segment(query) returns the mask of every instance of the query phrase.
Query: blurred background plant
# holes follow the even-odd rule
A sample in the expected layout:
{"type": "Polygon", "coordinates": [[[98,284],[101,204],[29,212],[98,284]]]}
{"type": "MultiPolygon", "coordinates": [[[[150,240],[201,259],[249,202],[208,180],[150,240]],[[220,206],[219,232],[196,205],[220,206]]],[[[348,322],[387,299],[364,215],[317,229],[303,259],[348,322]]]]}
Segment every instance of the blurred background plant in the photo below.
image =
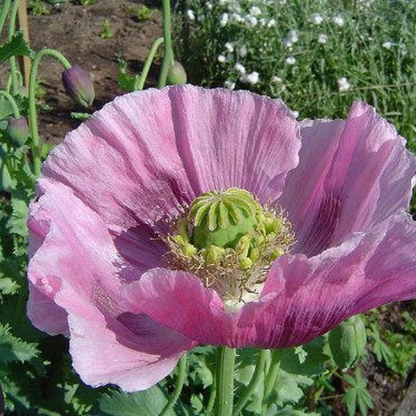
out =
{"type": "Polygon", "coordinates": [[[207,86],[222,86],[232,89],[247,89],[274,97],[280,97],[298,114],[300,119],[319,117],[326,118],[345,117],[352,100],[364,100],[375,106],[382,116],[390,120],[407,139],[411,150],[416,151],[416,131],[414,123],[414,102],[416,94],[416,2],[407,0],[227,0],[208,1],[196,0],[178,0],[176,4],[176,22],[175,27],[177,55],[188,71],[191,83],[207,86]]]}

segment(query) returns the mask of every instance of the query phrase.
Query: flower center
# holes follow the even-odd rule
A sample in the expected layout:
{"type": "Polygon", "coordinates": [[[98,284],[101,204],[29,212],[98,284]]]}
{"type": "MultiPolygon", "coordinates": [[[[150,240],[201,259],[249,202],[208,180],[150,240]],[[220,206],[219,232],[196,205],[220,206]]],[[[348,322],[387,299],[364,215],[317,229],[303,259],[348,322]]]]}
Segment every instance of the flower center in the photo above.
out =
{"type": "Polygon", "coordinates": [[[284,216],[282,210],[278,212],[270,207],[261,205],[250,192],[237,188],[230,188],[224,191],[211,191],[201,195],[193,201],[183,216],[175,221],[173,232],[166,240],[170,250],[164,257],[169,268],[189,271],[202,279],[206,287],[213,287],[225,302],[234,305],[230,308],[235,310],[235,305],[248,299],[247,294],[258,294],[271,263],[278,257],[288,252],[294,236],[290,231],[290,225],[284,216]]]}

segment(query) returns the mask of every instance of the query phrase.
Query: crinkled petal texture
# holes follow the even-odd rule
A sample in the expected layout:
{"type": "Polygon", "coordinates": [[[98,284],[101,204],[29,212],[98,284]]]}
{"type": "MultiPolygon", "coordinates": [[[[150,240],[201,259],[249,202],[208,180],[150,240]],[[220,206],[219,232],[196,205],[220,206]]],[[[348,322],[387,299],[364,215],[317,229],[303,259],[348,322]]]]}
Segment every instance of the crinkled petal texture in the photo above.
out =
{"type": "Polygon", "coordinates": [[[61,333],[70,336],[70,348],[74,366],[86,383],[97,386],[109,383],[119,384],[126,392],[148,388],[167,375],[174,367],[179,357],[194,345],[190,339],[151,320],[141,312],[133,314],[121,308],[122,300],[120,296],[120,279],[116,276],[122,263],[107,229],[100,217],[75,196],[66,186],[44,179],[40,181],[38,200],[32,204],[28,224],[32,241],[36,242],[29,265],[30,294],[28,316],[37,327],[53,335],[61,333]]]}
{"type": "Polygon", "coordinates": [[[45,163],[36,201],[31,205],[28,223],[30,234],[30,261],[28,274],[30,282],[29,316],[37,327],[51,333],[68,335],[75,368],[86,382],[94,386],[112,382],[129,391],[143,389],[153,384],[169,373],[181,355],[198,343],[244,347],[282,348],[302,344],[326,332],[348,317],[384,303],[416,297],[416,226],[403,209],[408,205],[416,163],[393,127],[374,113],[374,109],[362,103],[354,104],[347,121],[322,121],[297,123],[282,102],[248,93],[184,86],[128,94],[115,100],[69,135],[53,152],[45,163]],[[163,258],[166,248],[159,235],[167,232],[168,222],[204,191],[225,189],[233,186],[249,190],[262,202],[275,201],[284,207],[295,231],[297,242],[291,254],[282,256],[273,263],[258,302],[249,302],[235,313],[227,312],[218,293],[205,287],[197,277],[185,272],[165,269],[163,258]]]}
{"type": "Polygon", "coordinates": [[[31,204],[28,224],[30,239],[28,276],[30,287],[28,314],[34,325],[50,334],[63,334],[69,336],[74,366],[86,383],[96,386],[112,382],[129,391],[147,388],[168,374],[183,353],[198,342],[157,320],[138,308],[130,308],[123,285],[140,280],[144,272],[164,266],[163,255],[167,249],[159,235],[167,230],[169,221],[202,192],[236,186],[252,191],[263,201],[280,198],[287,173],[298,164],[300,144],[300,127],[283,102],[245,92],[233,93],[226,90],[205,90],[201,88],[186,86],[134,93],[119,97],[69,135],[50,155],[44,166],[35,201],[31,204]]]}
{"type": "Polygon", "coordinates": [[[287,172],[297,165],[300,146],[300,133],[298,124],[282,102],[246,92],[234,93],[223,89],[210,90],[189,86],[184,86],[127,94],[116,99],[79,128],[68,135],[64,142],[54,150],[43,167],[43,175],[65,184],[75,191],[75,195],[102,218],[113,237],[118,250],[123,257],[142,272],[150,268],[163,266],[161,259],[164,248],[156,234],[166,232],[165,219],[178,214],[180,210],[202,192],[236,186],[254,192],[264,203],[268,198],[277,199],[281,194],[287,172]]]}
{"type": "Polygon", "coordinates": [[[357,233],[340,245],[327,250],[318,256],[309,258],[302,254],[281,256],[273,265],[270,271],[260,301],[247,304],[236,313],[229,313],[224,310],[223,303],[215,291],[206,288],[190,274],[162,269],[153,269],[144,274],[139,281],[131,283],[125,287],[126,308],[133,312],[140,310],[155,320],[201,343],[239,347],[283,348],[303,344],[331,329],[348,317],[388,302],[416,297],[416,263],[414,257],[416,246],[416,228],[407,214],[402,213],[393,216],[369,233],[357,233]]]}
{"type": "Polygon", "coordinates": [[[339,244],[352,232],[367,231],[399,210],[408,207],[411,195],[411,181],[416,171],[416,160],[406,149],[404,139],[399,136],[393,126],[377,115],[373,108],[364,103],[355,103],[346,121],[336,121],[320,120],[313,122],[302,122],[302,146],[299,166],[289,173],[280,202],[287,212],[295,231],[297,242],[295,250],[310,256],[318,254],[328,247],[339,244]]]}

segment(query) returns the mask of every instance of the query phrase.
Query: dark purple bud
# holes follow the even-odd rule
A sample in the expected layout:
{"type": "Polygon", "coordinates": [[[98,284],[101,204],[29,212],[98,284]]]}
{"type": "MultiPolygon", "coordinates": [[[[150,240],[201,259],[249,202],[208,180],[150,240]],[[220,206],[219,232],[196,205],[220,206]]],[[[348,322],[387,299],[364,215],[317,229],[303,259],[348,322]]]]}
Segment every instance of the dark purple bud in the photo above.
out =
{"type": "Polygon", "coordinates": [[[29,127],[27,121],[25,117],[19,117],[17,118],[11,118],[9,121],[6,132],[12,143],[18,146],[24,145],[29,137],[29,127]]]}
{"type": "Polygon", "coordinates": [[[176,61],[175,61],[169,68],[167,76],[167,85],[185,85],[187,81],[187,75],[184,68],[180,62],[176,61]]]}
{"type": "Polygon", "coordinates": [[[90,74],[77,65],[73,65],[70,69],[65,70],[62,74],[62,78],[64,86],[68,94],[78,103],[85,107],[90,106],[94,100],[95,96],[94,86],[93,85],[90,74]]]}

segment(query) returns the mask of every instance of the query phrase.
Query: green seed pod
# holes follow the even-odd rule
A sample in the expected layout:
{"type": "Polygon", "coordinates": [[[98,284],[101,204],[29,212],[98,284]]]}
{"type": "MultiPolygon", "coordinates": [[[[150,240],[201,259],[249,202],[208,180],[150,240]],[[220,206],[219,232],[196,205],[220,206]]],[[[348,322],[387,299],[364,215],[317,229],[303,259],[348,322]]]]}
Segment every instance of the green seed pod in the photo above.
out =
{"type": "Polygon", "coordinates": [[[210,192],[202,195],[194,200],[190,208],[188,219],[193,224],[192,242],[197,248],[202,249],[213,245],[224,248],[230,247],[235,248],[241,237],[254,229],[257,224],[256,217],[256,212],[260,207],[249,192],[235,188],[231,188],[226,191],[220,192],[210,192]]]}
{"type": "Polygon", "coordinates": [[[170,66],[168,71],[166,84],[169,85],[185,85],[187,82],[187,75],[184,68],[181,63],[177,62],[176,60],[173,65],[170,66]]]}
{"type": "Polygon", "coordinates": [[[331,354],[334,361],[338,366],[344,369],[351,367],[356,361],[364,355],[367,337],[364,324],[359,316],[354,316],[343,322],[337,327],[330,331],[328,338],[331,354]]]}

